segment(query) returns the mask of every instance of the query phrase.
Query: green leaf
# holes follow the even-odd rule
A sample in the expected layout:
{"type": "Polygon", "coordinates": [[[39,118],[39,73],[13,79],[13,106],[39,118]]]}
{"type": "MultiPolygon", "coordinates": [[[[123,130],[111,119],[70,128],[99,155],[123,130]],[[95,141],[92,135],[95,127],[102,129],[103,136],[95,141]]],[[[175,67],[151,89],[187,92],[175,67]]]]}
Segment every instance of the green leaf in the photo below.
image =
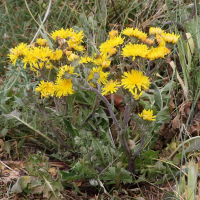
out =
{"type": "Polygon", "coordinates": [[[109,171],[102,174],[104,175],[103,179],[106,180],[115,180],[119,179],[120,180],[128,183],[132,183],[132,178],[131,173],[126,170],[123,168],[122,167],[120,173],[119,170],[118,170],[114,167],[109,167],[108,169],[109,171]]]}
{"type": "Polygon", "coordinates": [[[4,149],[8,152],[6,153],[10,154],[11,146],[9,141],[6,141],[4,144],[4,149]]]}
{"type": "Polygon", "coordinates": [[[11,190],[11,192],[16,193],[20,193],[28,187],[28,184],[30,184],[29,186],[30,188],[35,187],[39,185],[41,185],[41,181],[38,180],[37,177],[31,176],[23,176],[19,177],[17,181],[13,186],[11,190]]]}
{"type": "Polygon", "coordinates": [[[161,93],[157,86],[153,83],[151,83],[151,86],[154,90],[154,96],[155,102],[161,110],[163,107],[163,101],[161,93]]]}
{"type": "Polygon", "coordinates": [[[164,108],[157,113],[156,118],[156,123],[161,123],[162,124],[166,122],[170,119],[169,112],[169,107],[165,106],[164,108]]]}
{"type": "Polygon", "coordinates": [[[53,45],[51,41],[48,36],[47,37],[46,31],[43,24],[41,19],[39,15],[38,14],[41,25],[42,29],[43,30],[39,29],[41,34],[44,40],[45,39],[46,39],[48,44],[51,49],[53,49],[53,45]]]}
{"type": "MultiPolygon", "coordinates": [[[[200,150],[200,137],[196,137],[189,139],[188,143],[189,141],[189,147],[184,151],[187,153],[194,151],[200,150]]],[[[187,141],[184,142],[187,143],[187,141]]]]}
{"type": "Polygon", "coordinates": [[[16,110],[13,111],[9,114],[3,114],[3,116],[4,116],[8,119],[15,119],[22,123],[28,127],[33,130],[46,139],[49,140],[49,141],[57,146],[59,145],[54,141],[44,134],[40,132],[40,131],[33,127],[31,125],[19,118],[21,114],[16,110]]]}
{"type": "Polygon", "coordinates": [[[105,166],[106,166],[106,163],[104,159],[104,152],[102,146],[97,139],[92,138],[92,142],[94,147],[99,150],[102,161],[105,166]]]}
{"type": "Polygon", "coordinates": [[[1,133],[4,138],[8,132],[8,130],[9,129],[6,128],[2,129],[1,133]]]}
{"type": "Polygon", "coordinates": [[[63,120],[66,126],[66,132],[70,134],[70,135],[74,137],[79,135],[78,134],[78,133],[76,129],[75,129],[70,121],[64,118],[63,119],[63,120]]]}

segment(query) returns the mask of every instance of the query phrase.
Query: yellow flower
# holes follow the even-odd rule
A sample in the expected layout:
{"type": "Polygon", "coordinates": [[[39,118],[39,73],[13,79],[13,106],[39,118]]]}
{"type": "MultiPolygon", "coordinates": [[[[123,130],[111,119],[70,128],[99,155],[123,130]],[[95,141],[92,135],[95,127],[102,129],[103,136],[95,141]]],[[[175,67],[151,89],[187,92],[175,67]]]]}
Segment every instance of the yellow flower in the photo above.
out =
{"type": "Polygon", "coordinates": [[[56,49],[56,50],[54,53],[53,51],[50,57],[51,60],[58,61],[62,58],[63,53],[61,49],[56,49]]]}
{"type": "Polygon", "coordinates": [[[69,65],[65,65],[59,68],[59,70],[58,75],[56,75],[60,78],[64,75],[66,74],[64,73],[67,73],[71,75],[76,74],[75,72],[74,74],[74,71],[75,67],[67,66],[69,65]]]}
{"type": "Polygon", "coordinates": [[[70,94],[73,94],[74,92],[73,88],[72,90],[73,83],[72,85],[71,79],[62,79],[58,78],[56,81],[55,86],[55,91],[56,97],[67,96],[70,94]]]}
{"type": "Polygon", "coordinates": [[[148,38],[145,38],[141,40],[142,42],[147,44],[152,45],[154,42],[155,41],[148,38]]]}
{"type": "Polygon", "coordinates": [[[75,43],[80,44],[78,43],[84,42],[82,40],[84,37],[83,31],[77,32],[79,33],[74,32],[74,31],[73,29],[71,36],[71,40],[75,43]]]}
{"type": "Polygon", "coordinates": [[[46,46],[47,44],[47,40],[46,39],[38,38],[36,42],[39,46],[46,46]]]}
{"type": "Polygon", "coordinates": [[[54,68],[54,66],[49,62],[47,62],[45,66],[47,70],[48,69],[54,68]]]}
{"type": "Polygon", "coordinates": [[[147,54],[149,51],[149,50],[147,46],[148,45],[140,44],[136,44],[128,43],[122,50],[122,54],[124,57],[128,57],[133,56],[133,61],[134,61],[136,56],[139,56],[145,58],[147,54]]]}
{"type": "Polygon", "coordinates": [[[100,84],[100,82],[104,84],[106,84],[108,82],[107,79],[107,78],[109,74],[108,72],[104,72],[103,73],[102,68],[98,67],[98,68],[93,67],[93,69],[91,71],[89,76],[88,77],[87,81],[91,81],[89,80],[93,79],[95,73],[98,73],[99,75],[98,83],[100,84]]]}
{"type": "Polygon", "coordinates": [[[37,91],[41,92],[41,98],[45,97],[48,98],[50,96],[54,97],[53,96],[55,91],[55,87],[53,82],[44,82],[44,81],[43,79],[37,87],[36,87],[35,91],[37,91]]]}
{"type": "Polygon", "coordinates": [[[161,35],[165,32],[160,28],[156,27],[151,27],[149,30],[149,34],[152,35],[157,35],[157,34],[161,35]]]}
{"type": "Polygon", "coordinates": [[[68,29],[64,30],[63,28],[60,30],[55,30],[54,33],[53,31],[51,35],[55,41],[57,38],[66,39],[68,37],[70,37],[73,29],[71,28],[72,29],[68,29]]]}
{"type": "Polygon", "coordinates": [[[144,120],[152,121],[156,121],[156,119],[153,119],[157,116],[153,116],[153,110],[151,110],[149,109],[148,111],[144,109],[141,114],[138,114],[140,118],[141,116],[143,119],[144,120]]]}
{"type": "Polygon", "coordinates": [[[78,62],[81,64],[89,63],[93,63],[93,61],[94,61],[92,57],[86,55],[86,56],[80,58],[82,59],[78,62]]]}
{"type": "Polygon", "coordinates": [[[112,38],[116,36],[117,34],[118,36],[118,30],[114,30],[113,28],[113,30],[109,32],[110,39],[111,38],[112,38]]]}
{"type": "Polygon", "coordinates": [[[126,35],[130,37],[134,37],[133,36],[139,39],[143,39],[147,38],[147,34],[141,31],[140,31],[136,28],[137,29],[129,28],[129,27],[125,29],[122,31],[122,34],[126,35]]]}
{"type": "Polygon", "coordinates": [[[40,65],[39,67],[38,63],[43,62],[49,62],[49,60],[52,56],[53,52],[49,47],[32,47],[34,48],[30,48],[29,51],[25,52],[24,59],[23,57],[24,68],[26,68],[26,66],[29,62],[30,68],[33,71],[38,71],[36,70],[40,68],[40,65]]]}
{"type": "Polygon", "coordinates": [[[180,36],[181,35],[177,35],[173,33],[172,34],[168,33],[165,33],[163,37],[164,41],[168,43],[171,43],[176,44],[177,43],[180,36]]]}
{"type": "Polygon", "coordinates": [[[118,47],[121,43],[122,44],[124,40],[124,38],[121,38],[121,34],[120,36],[118,36],[111,38],[105,42],[100,45],[100,47],[99,47],[102,54],[107,54],[107,53],[111,56],[117,53],[117,49],[114,47],[118,47]]]}
{"type": "Polygon", "coordinates": [[[170,53],[170,50],[164,46],[160,46],[156,48],[153,48],[153,46],[146,56],[146,58],[150,59],[151,60],[159,59],[160,58],[164,58],[164,56],[170,53]]]}
{"type": "Polygon", "coordinates": [[[156,41],[158,44],[160,48],[162,46],[163,48],[166,44],[162,36],[158,34],[156,36],[156,41]]]}
{"type": "Polygon", "coordinates": [[[119,88],[116,88],[121,86],[121,84],[117,82],[115,82],[112,80],[110,81],[106,84],[102,90],[102,95],[107,95],[109,93],[115,93],[118,89],[119,88]]]}
{"type": "Polygon", "coordinates": [[[143,75],[141,71],[137,71],[132,69],[131,72],[124,72],[125,75],[123,77],[121,81],[124,88],[129,90],[134,96],[135,94],[133,90],[137,87],[139,90],[140,92],[143,88],[143,90],[147,90],[149,88],[150,84],[149,78],[143,75]]]}
{"type": "Polygon", "coordinates": [[[23,58],[26,53],[27,55],[27,53],[29,50],[29,48],[27,44],[21,43],[13,49],[10,49],[10,54],[8,54],[8,56],[10,59],[13,65],[15,66],[16,62],[18,58],[23,58]]]}
{"type": "Polygon", "coordinates": [[[69,57],[68,55],[68,59],[69,61],[73,61],[79,58],[79,56],[75,54],[71,53],[69,57]]]}
{"type": "Polygon", "coordinates": [[[82,51],[80,52],[84,51],[84,46],[78,45],[73,45],[73,49],[77,51],[82,51]]]}
{"type": "Polygon", "coordinates": [[[133,98],[136,100],[139,100],[140,97],[143,93],[143,91],[138,94],[137,95],[138,90],[139,89],[135,88],[135,91],[134,94],[132,90],[131,93],[133,94],[133,98]]]}
{"type": "Polygon", "coordinates": [[[108,58],[106,54],[100,54],[99,56],[95,55],[96,60],[95,58],[94,61],[93,61],[95,65],[97,65],[103,68],[106,68],[110,66],[111,62],[111,60],[108,60],[108,58]]]}

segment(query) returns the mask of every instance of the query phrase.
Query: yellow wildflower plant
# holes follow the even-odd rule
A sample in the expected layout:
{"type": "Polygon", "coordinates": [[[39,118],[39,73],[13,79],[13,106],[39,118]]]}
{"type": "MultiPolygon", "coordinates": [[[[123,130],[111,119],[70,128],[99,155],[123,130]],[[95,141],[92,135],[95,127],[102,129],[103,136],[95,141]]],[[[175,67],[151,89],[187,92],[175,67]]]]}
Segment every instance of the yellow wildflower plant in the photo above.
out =
{"type": "Polygon", "coordinates": [[[94,61],[92,57],[85,55],[87,56],[81,57],[81,58],[79,62],[80,64],[93,63],[94,61]]]}
{"type": "Polygon", "coordinates": [[[39,46],[47,46],[47,40],[46,39],[38,38],[36,42],[39,46]]]}
{"type": "Polygon", "coordinates": [[[103,89],[102,87],[102,95],[107,95],[108,93],[112,93],[111,94],[116,92],[121,85],[119,82],[115,82],[112,80],[110,80],[104,87],[103,89]]]}
{"type": "Polygon", "coordinates": [[[133,57],[133,61],[134,61],[136,56],[139,56],[145,58],[149,51],[148,47],[146,46],[148,45],[142,44],[135,44],[129,43],[122,49],[122,53],[121,53],[124,57],[128,57],[132,56],[133,57]]]}
{"type": "Polygon", "coordinates": [[[173,33],[172,34],[168,33],[165,33],[163,37],[164,41],[168,43],[176,44],[177,43],[180,36],[181,35],[177,35],[173,33]]]}
{"type": "Polygon", "coordinates": [[[41,98],[45,97],[48,98],[49,96],[53,96],[52,97],[54,96],[55,88],[55,87],[53,82],[47,82],[49,81],[45,82],[43,79],[37,87],[36,87],[35,91],[37,91],[41,92],[41,98]]]}
{"type": "Polygon", "coordinates": [[[146,56],[146,58],[151,59],[149,60],[153,60],[161,58],[165,58],[164,56],[169,54],[170,52],[170,50],[164,46],[159,46],[161,47],[153,48],[153,46],[146,56]]]}
{"type": "Polygon", "coordinates": [[[99,47],[102,54],[107,54],[107,53],[111,56],[112,56],[117,53],[117,49],[114,47],[118,47],[121,44],[123,44],[124,38],[121,38],[121,35],[111,38],[105,42],[100,45],[100,47],[99,47]]]}
{"type": "Polygon", "coordinates": [[[145,77],[141,71],[137,71],[132,69],[131,72],[124,72],[124,76],[122,76],[122,81],[121,79],[122,84],[121,84],[124,88],[129,90],[133,95],[135,95],[134,91],[136,87],[138,88],[141,93],[141,90],[145,90],[149,89],[150,83],[149,79],[146,75],[145,77]]]}
{"type": "Polygon", "coordinates": [[[22,58],[29,52],[29,48],[27,44],[21,43],[13,49],[10,49],[10,54],[8,54],[8,56],[10,59],[13,65],[15,66],[16,62],[18,58],[22,58]]]}
{"type": "Polygon", "coordinates": [[[58,78],[55,83],[55,91],[56,97],[62,98],[60,97],[63,96],[67,96],[73,94],[74,94],[75,91],[72,89],[73,83],[72,85],[71,79],[66,79],[58,78]]]}
{"type": "Polygon", "coordinates": [[[140,115],[138,116],[144,119],[142,120],[152,121],[156,121],[156,118],[155,120],[156,116],[154,115],[153,117],[153,110],[151,110],[149,109],[148,111],[144,109],[141,114],[137,114],[140,115]]]}
{"type": "MultiPolygon", "coordinates": [[[[106,84],[108,82],[107,78],[109,74],[108,72],[104,72],[103,73],[102,68],[98,67],[98,68],[93,67],[93,68],[90,73],[90,75],[89,75],[87,80],[88,82],[92,79],[93,79],[95,73],[98,73],[99,75],[98,83],[100,84],[101,83],[106,84]]],[[[94,86],[93,83],[92,85],[94,86]]]]}
{"type": "Polygon", "coordinates": [[[157,34],[161,35],[165,32],[160,28],[156,27],[151,27],[149,30],[149,34],[152,35],[157,35],[157,34]]]}
{"type": "Polygon", "coordinates": [[[125,36],[133,37],[133,36],[139,39],[143,39],[147,38],[147,34],[141,31],[140,31],[136,28],[137,29],[129,28],[129,27],[125,29],[122,31],[122,34],[127,35],[125,36]]]}
{"type": "Polygon", "coordinates": [[[110,39],[111,38],[112,38],[118,35],[118,30],[114,30],[113,28],[113,30],[109,32],[110,39]]]}

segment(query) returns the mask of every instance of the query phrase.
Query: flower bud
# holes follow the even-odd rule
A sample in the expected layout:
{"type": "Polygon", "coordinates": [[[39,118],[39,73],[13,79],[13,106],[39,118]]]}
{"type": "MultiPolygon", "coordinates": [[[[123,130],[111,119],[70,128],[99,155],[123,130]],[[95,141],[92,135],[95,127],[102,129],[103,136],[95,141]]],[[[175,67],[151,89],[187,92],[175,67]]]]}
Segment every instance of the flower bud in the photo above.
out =
{"type": "Polygon", "coordinates": [[[89,152],[93,152],[94,150],[94,148],[93,147],[89,147],[88,150],[89,152]]]}
{"type": "Polygon", "coordinates": [[[32,90],[29,86],[26,90],[27,93],[30,93],[32,90]]]}
{"type": "Polygon", "coordinates": [[[128,140],[128,145],[130,150],[133,150],[135,147],[135,142],[132,140],[128,140]]]}
{"type": "Polygon", "coordinates": [[[91,162],[93,162],[97,161],[97,156],[93,155],[91,158],[91,162]]]}

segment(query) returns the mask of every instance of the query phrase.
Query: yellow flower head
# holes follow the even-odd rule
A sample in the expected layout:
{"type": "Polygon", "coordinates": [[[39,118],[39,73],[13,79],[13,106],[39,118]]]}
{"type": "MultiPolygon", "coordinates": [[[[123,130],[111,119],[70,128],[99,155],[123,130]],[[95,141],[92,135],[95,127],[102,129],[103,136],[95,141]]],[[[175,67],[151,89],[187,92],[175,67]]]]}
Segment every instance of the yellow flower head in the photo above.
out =
{"type": "Polygon", "coordinates": [[[84,51],[84,46],[78,45],[77,46],[76,44],[72,46],[73,49],[77,51],[82,51],[80,52],[84,51]]]}
{"type": "Polygon", "coordinates": [[[79,56],[73,53],[72,53],[67,57],[69,61],[73,61],[79,58],[79,56]]]}
{"type": "Polygon", "coordinates": [[[36,42],[39,46],[47,46],[47,40],[46,39],[38,38],[36,42]]]}
{"type": "Polygon", "coordinates": [[[153,116],[153,110],[151,110],[149,109],[148,111],[144,109],[141,114],[138,114],[140,118],[141,117],[144,119],[142,120],[152,121],[156,121],[155,117],[156,119],[156,116],[153,116]]]}
{"type": "Polygon", "coordinates": [[[111,38],[105,42],[100,45],[100,47],[99,47],[102,54],[107,54],[107,53],[111,56],[117,53],[117,49],[114,47],[118,47],[121,43],[122,44],[124,40],[124,38],[121,38],[121,34],[120,36],[118,36],[111,38]]]}
{"type": "Polygon", "coordinates": [[[10,54],[8,54],[8,56],[10,59],[13,65],[15,66],[16,62],[17,59],[20,58],[24,57],[24,55],[28,53],[29,49],[28,45],[23,43],[21,43],[13,49],[10,49],[10,54]]]}
{"type": "Polygon", "coordinates": [[[154,43],[154,40],[152,40],[148,38],[145,38],[141,40],[143,43],[151,45],[154,43]]]}
{"type": "Polygon", "coordinates": [[[156,41],[158,44],[160,48],[162,46],[163,48],[166,44],[162,36],[158,34],[156,36],[156,41]]]}
{"type": "Polygon", "coordinates": [[[140,31],[136,28],[137,29],[130,28],[126,28],[126,29],[122,31],[122,34],[126,35],[130,37],[134,37],[133,36],[139,39],[143,39],[147,38],[147,34],[141,31],[140,31]]]}
{"type": "Polygon", "coordinates": [[[55,67],[49,62],[47,62],[45,66],[47,69],[50,69],[55,67]]]}
{"type": "Polygon", "coordinates": [[[131,91],[132,95],[133,93],[133,97],[135,100],[139,100],[140,97],[143,93],[143,91],[138,94],[137,95],[138,90],[139,89],[135,88],[135,92],[131,91]]]}
{"type": "Polygon", "coordinates": [[[50,59],[56,61],[58,61],[62,58],[63,54],[62,50],[60,49],[56,49],[56,51],[54,52],[52,52],[50,59]]]}
{"type": "Polygon", "coordinates": [[[53,51],[48,47],[32,47],[34,48],[30,48],[29,51],[26,52],[23,59],[24,67],[25,68],[27,67],[25,66],[29,63],[31,68],[29,68],[33,71],[38,71],[36,70],[40,68],[41,67],[37,64],[40,62],[48,62],[53,53],[53,51]]]}
{"type": "Polygon", "coordinates": [[[55,87],[55,91],[56,97],[67,96],[74,93],[74,90],[72,89],[73,83],[72,85],[71,79],[63,79],[59,78],[56,80],[55,87]]]}
{"type": "Polygon", "coordinates": [[[91,71],[89,77],[88,75],[88,80],[86,81],[91,81],[89,80],[93,79],[95,73],[98,73],[99,75],[98,83],[100,84],[100,82],[104,84],[106,84],[108,82],[107,78],[109,74],[108,72],[104,72],[103,73],[102,68],[98,67],[98,68],[93,67],[93,69],[91,71]]]}
{"type": "Polygon", "coordinates": [[[63,28],[59,30],[55,30],[54,33],[53,31],[51,35],[55,41],[57,38],[63,39],[67,39],[66,38],[70,37],[73,30],[72,28],[64,30],[63,28]]]}
{"type": "Polygon", "coordinates": [[[122,54],[124,57],[128,57],[132,56],[133,57],[133,61],[134,61],[136,56],[139,56],[145,58],[143,57],[147,57],[146,56],[149,51],[148,47],[146,46],[148,45],[142,44],[136,44],[128,43],[122,50],[122,54]]]}
{"type": "Polygon", "coordinates": [[[67,66],[69,65],[65,65],[61,67],[60,66],[59,71],[57,76],[60,78],[66,73],[71,74],[72,75],[77,73],[74,73],[74,71],[75,67],[67,66]]]}
{"type": "Polygon", "coordinates": [[[97,65],[101,67],[104,68],[105,68],[109,67],[111,63],[111,60],[108,60],[107,54],[100,54],[99,56],[95,55],[96,60],[95,58],[93,62],[96,66],[97,65]]]}
{"type": "Polygon", "coordinates": [[[107,95],[109,93],[115,93],[118,89],[119,86],[120,88],[121,84],[117,82],[115,82],[112,80],[110,81],[106,84],[102,90],[102,95],[107,95]]]}
{"type": "Polygon", "coordinates": [[[113,30],[109,32],[110,39],[111,38],[112,38],[116,36],[117,34],[118,36],[118,30],[114,30],[113,28],[113,30]]]}
{"type": "Polygon", "coordinates": [[[146,58],[150,59],[151,60],[159,59],[160,58],[164,58],[164,56],[170,53],[170,50],[164,46],[160,46],[156,48],[153,48],[153,46],[146,56],[146,58]]]}
{"type": "Polygon", "coordinates": [[[93,63],[93,61],[94,61],[92,57],[86,55],[86,56],[80,58],[82,59],[78,62],[81,64],[89,63],[93,63]]]}
{"type": "Polygon", "coordinates": [[[172,34],[168,33],[165,33],[163,37],[164,41],[168,43],[171,43],[176,44],[177,43],[180,36],[181,35],[177,35],[173,33],[172,34]]]}
{"type": "Polygon", "coordinates": [[[84,36],[83,31],[77,32],[79,33],[75,32],[74,31],[73,29],[71,36],[70,35],[72,42],[73,42],[77,44],[79,44],[84,41],[81,40],[85,37],[84,36]]]}
{"type": "Polygon", "coordinates": [[[152,35],[157,35],[157,34],[161,35],[165,32],[160,28],[156,27],[151,27],[149,30],[149,34],[152,35]]]}
{"type": "Polygon", "coordinates": [[[50,96],[54,97],[53,96],[55,91],[55,87],[53,82],[44,82],[44,81],[43,79],[37,87],[36,87],[35,91],[37,91],[41,92],[41,98],[45,97],[48,98],[50,96]]]}
{"type": "Polygon", "coordinates": [[[137,87],[139,90],[140,92],[143,88],[143,90],[147,90],[149,88],[150,84],[149,78],[143,75],[141,71],[137,71],[132,69],[131,72],[124,72],[125,75],[123,77],[121,81],[124,88],[129,90],[134,96],[135,94],[133,90],[137,87]]]}

